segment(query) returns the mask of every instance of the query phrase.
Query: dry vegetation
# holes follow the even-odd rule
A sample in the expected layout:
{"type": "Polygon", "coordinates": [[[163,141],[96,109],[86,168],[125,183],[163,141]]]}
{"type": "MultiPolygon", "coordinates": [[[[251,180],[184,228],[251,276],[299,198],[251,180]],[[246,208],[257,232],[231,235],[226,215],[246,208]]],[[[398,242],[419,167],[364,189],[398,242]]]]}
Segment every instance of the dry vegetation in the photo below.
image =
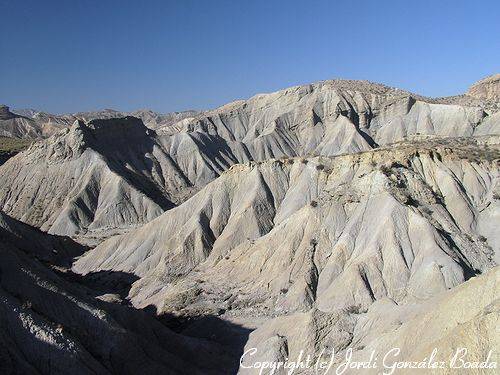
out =
{"type": "Polygon", "coordinates": [[[3,153],[16,153],[21,151],[25,149],[31,144],[32,140],[23,139],[6,137],[0,137],[0,152],[3,153]]]}
{"type": "Polygon", "coordinates": [[[0,137],[0,164],[1,164],[11,157],[27,148],[31,144],[32,140],[21,139],[17,138],[4,137],[0,137]]]}

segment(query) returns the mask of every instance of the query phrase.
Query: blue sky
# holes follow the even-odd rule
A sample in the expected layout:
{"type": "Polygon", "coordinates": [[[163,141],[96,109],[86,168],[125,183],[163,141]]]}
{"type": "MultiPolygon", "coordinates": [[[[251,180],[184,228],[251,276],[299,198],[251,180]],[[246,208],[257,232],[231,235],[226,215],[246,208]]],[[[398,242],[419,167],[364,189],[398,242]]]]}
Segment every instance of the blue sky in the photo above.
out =
{"type": "Polygon", "coordinates": [[[303,83],[333,78],[366,79],[387,84],[430,96],[447,96],[465,91],[469,84],[489,74],[500,72],[500,2],[495,0],[483,1],[266,1],[180,0],[176,1],[76,0],[72,1],[0,0],[2,19],[0,23],[0,102],[16,108],[29,107],[57,113],[110,108],[125,110],[148,108],[164,112],[179,110],[212,108],[230,101],[303,83]]]}

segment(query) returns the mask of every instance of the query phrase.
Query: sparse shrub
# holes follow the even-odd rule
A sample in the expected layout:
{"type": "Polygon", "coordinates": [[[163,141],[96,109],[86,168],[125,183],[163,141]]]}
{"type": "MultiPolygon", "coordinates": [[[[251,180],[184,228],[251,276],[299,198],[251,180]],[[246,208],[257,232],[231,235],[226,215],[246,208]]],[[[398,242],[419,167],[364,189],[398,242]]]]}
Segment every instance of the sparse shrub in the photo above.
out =
{"type": "Polygon", "coordinates": [[[380,166],[380,170],[384,175],[389,176],[392,174],[392,171],[390,167],[386,165],[384,165],[380,166]]]}
{"type": "Polygon", "coordinates": [[[5,153],[12,153],[14,154],[18,152],[22,151],[26,149],[30,146],[33,141],[34,140],[27,140],[0,136],[0,154],[5,153]]]}
{"type": "Polygon", "coordinates": [[[487,238],[481,235],[478,237],[479,241],[483,242],[487,242],[487,238]]]}
{"type": "Polygon", "coordinates": [[[313,238],[313,239],[310,240],[310,245],[312,246],[316,246],[318,242],[317,241],[317,240],[313,238]]]}
{"type": "Polygon", "coordinates": [[[407,195],[405,204],[410,206],[417,207],[418,207],[419,203],[412,197],[407,195]]]}
{"type": "Polygon", "coordinates": [[[444,200],[443,196],[439,193],[435,193],[434,196],[436,203],[440,204],[444,204],[444,200]]]}
{"type": "Polygon", "coordinates": [[[288,288],[282,288],[280,291],[281,294],[286,294],[288,292],[288,288]]]}
{"type": "Polygon", "coordinates": [[[402,164],[398,162],[392,162],[391,167],[392,168],[403,168],[406,167],[402,164]]]}
{"type": "Polygon", "coordinates": [[[359,314],[361,310],[361,306],[359,305],[352,305],[348,307],[347,307],[345,311],[350,314],[359,314]]]}
{"type": "Polygon", "coordinates": [[[310,202],[310,206],[313,207],[317,207],[318,205],[317,201],[313,200],[310,202]]]}
{"type": "Polygon", "coordinates": [[[423,213],[427,215],[431,215],[432,214],[432,210],[430,208],[426,207],[422,207],[422,209],[421,209],[423,213]]]}
{"type": "Polygon", "coordinates": [[[316,166],[316,169],[320,171],[323,170],[324,170],[325,166],[322,164],[320,164],[316,166]]]}
{"type": "Polygon", "coordinates": [[[306,159],[301,159],[301,162],[304,164],[308,164],[308,160],[306,159]]]}

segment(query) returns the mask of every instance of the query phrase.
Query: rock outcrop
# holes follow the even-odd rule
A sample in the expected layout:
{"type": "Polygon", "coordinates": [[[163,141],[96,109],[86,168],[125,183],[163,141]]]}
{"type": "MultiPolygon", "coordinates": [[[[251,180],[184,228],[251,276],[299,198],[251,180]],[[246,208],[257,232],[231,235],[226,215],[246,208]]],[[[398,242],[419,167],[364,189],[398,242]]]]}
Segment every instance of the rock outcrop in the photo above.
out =
{"type": "MultiPolygon", "coordinates": [[[[311,355],[313,364],[319,362],[331,366],[330,373],[359,374],[378,374],[382,372],[402,374],[427,373],[446,374],[495,373],[495,368],[479,368],[481,363],[498,364],[496,354],[500,345],[496,331],[500,314],[499,296],[500,268],[496,267],[484,275],[478,276],[451,290],[443,292],[424,302],[410,305],[399,305],[390,299],[378,300],[366,312],[353,309],[327,313],[314,309],[306,313],[300,313],[272,319],[250,334],[245,350],[245,356],[239,374],[258,374],[260,369],[251,369],[259,361],[293,361],[300,357],[300,351],[311,355]],[[360,369],[350,368],[349,363],[370,363],[371,367],[360,369]],[[464,363],[475,364],[474,368],[464,367],[464,363]],[[414,368],[400,366],[406,362],[414,368]],[[423,362],[424,367],[415,367],[423,362]]],[[[302,374],[314,374],[313,368],[299,369],[293,373],[302,374]]],[[[287,373],[279,369],[274,373],[281,375],[287,373]]]]}
{"type": "Polygon", "coordinates": [[[476,98],[485,100],[489,100],[499,102],[500,100],[500,74],[496,74],[485,78],[477,82],[471,86],[467,93],[469,95],[476,98]]]}
{"type": "MultiPolygon", "coordinates": [[[[152,129],[155,129],[161,126],[167,126],[187,118],[197,115],[199,111],[192,111],[174,112],[163,114],[144,109],[131,112],[126,112],[109,109],[87,112],[80,112],[72,114],[68,114],[56,115],[32,109],[20,109],[18,110],[13,110],[14,114],[18,116],[32,121],[33,126],[39,130],[37,134],[32,134],[32,138],[45,138],[53,134],[62,128],[68,127],[76,121],[80,120],[87,122],[94,120],[101,120],[126,117],[131,116],[141,119],[146,126],[152,129]]],[[[15,135],[9,132],[9,136],[26,137],[26,135],[15,135]]]]}

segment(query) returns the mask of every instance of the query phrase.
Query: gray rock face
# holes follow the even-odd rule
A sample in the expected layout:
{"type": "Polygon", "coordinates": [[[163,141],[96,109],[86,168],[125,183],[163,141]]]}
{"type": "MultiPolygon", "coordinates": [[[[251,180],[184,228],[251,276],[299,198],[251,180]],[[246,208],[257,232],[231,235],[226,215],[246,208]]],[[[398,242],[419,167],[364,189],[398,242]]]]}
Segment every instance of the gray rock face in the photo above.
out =
{"type": "Polygon", "coordinates": [[[199,113],[198,111],[191,111],[175,112],[163,114],[157,113],[150,110],[139,110],[132,112],[124,112],[111,109],[105,109],[100,111],[86,112],[80,112],[72,114],[68,114],[56,115],[32,109],[19,109],[10,114],[19,117],[23,117],[27,120],[33,120],[29,123],[38,131],[29,134],[9,132],[6,136],[25,138],[27,137],[36,138],[45,138],[52,135],[59,130],[69,126],[76,121],[80,120],[87,122],[92,120],[120,118],[130,116],[140,118],[147,127],[154,129],[163,126],[167,126],[181,120],[195,115],[199,113]]]}
{"type": "MultiPolygon", "coordinates": [[[[500,345],[496,329],[500,312],[499,297],[500,268],[496,267],[484,275],[473,278],[461,285],[422,302],[410,305],[398,305],[388,298],[377,301],[367,311],[341,310],[329,314],[315,308],[306,313],[299,313],[272,319],[251,333],[244,351],[256,354],[244,356],[244,368],[240,369],[239,374],[258,374],[258,370],[250,369],[257,361],[296,360],[302,351],[312,356],[313,362],[322,361],[332,366],[330,372],[334,373],[338,369],[346,374],[379,374],[382,368],[388,373],[394,368],[397,374],[411,374],[430,371],[436,374],[476,373],[469,369],[460,368],[460,359],[454,362],[455,369],[449,367],[458,350],[467,350],[464,360],[473,363],[484,362],[492,350],[489,363],[496,362],[495,355],[500,345]],[[435,350],[435,355],[430,363],[445,363],[444,369],[398,369],[396,362],[426,362],[435,350]],[[376,357],[377,368],[353,369],[345,366],[350,357],[350,363],[369,362],[373,352],[372,365],[376,357]],[[331,352],[336,353],[332,361],[331,352]]],[[[314,374],[314,369],[297,369],[296,374],[314,374]]],[[[494,369],[484,369],[478,373],[495,373],[494,369]]],[[[287,374],[283,370],[275,374],[287,374]]],[[[458,359],[464,353],[459,351],[458,359]]]]}
{"type": "Polygon", "coordinates": [[[255,361],[295,359],[301,350],[319,357],[323,348],[339,352],[338,366],[347,348],[355,349],[355,357],[366,361],[372,349],[382,354],[394,347],[402,348],[402,360],[423,359],[436,346],[447,356],[458,343],[470,345],[472,358],[484,358],[491,349],[499,348],[493,330],[500,311],[494,301],[498,296],[498,241],[494,230],[482,226],[499,213],[499,137],[487,137],[480,139],[434,139],[400,143],[374,151],[334,157],[290,158],[235,166],[187,201],[137,230],[111,238],[86,254],[74,264],[73,270],[83,274],[105,270],[129,272],[141,277],[132,286],[129,297],[137,308],[154,304],[160,312],[193,316],[224,311],[225,320],[239,319],[249,323],[261,320],[244,349],[257,348],[259,354],[245,362],[248,367],[255,361]],[[418,346],[411,344],[423,329],[429,334],[418,346]],[[481,335],[483,342],[477,347],[469,338],[481,335]],[[487,290],[478,304],[474,296],[487,290]],[[466,281],[481,273],[487,275],[473,281],[466,281]],[[468,287],[455,290],[465,281],[468,287]],[[403,321],[406,328],[398,330],[403,321]]]}
{"type": "Polygon", "coordinates": [[[66,237],[54,236],[43,232],[37,229],[12,218],[0,211],[0,241],[3,243],[9,243],[13,244],[19,249],[27,251],[38,260],[57,266],[62,266],[66,267],[70,266],[75,257],[82,255],[88,249],[66,237]]]}
{"type": "MultiPolygon", "coordinates": [[[[368,150],[377,144],[382,145],[402,140],[407,137],[416,135],[471,136],[484,120],[490,120],[490,116],[480,104],[463,106],[450,100],[428,99],[400,90],[377,84],[361,81],[349,81],[337,80],[296,87],[269,94],[260,94],[248,100],[235,102],[212,111],[205,112],[195,118],[182,121],[176,125],[158,129],[159,133],[175,134],[175,132],[200,132],[216,135],[224,139],[229,144],[243,144],[253,160],[264,160],[271,157],[319,155],[331,156],[342,153],[368,150]]],[[[498,133],[498,121],[494,120],[494,128],[485,127],[494,134],[498,133]]]]}

